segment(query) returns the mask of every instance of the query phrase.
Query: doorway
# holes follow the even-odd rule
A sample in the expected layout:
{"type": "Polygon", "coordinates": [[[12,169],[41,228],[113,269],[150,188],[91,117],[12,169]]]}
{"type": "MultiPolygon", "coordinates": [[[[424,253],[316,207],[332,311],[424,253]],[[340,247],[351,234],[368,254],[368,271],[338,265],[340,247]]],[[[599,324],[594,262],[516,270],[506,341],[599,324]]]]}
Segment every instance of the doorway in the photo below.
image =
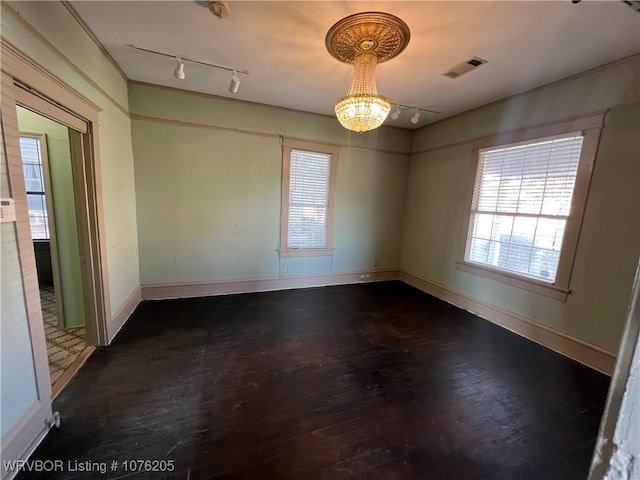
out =
{"type": "Polygon", "coordinates": [[[17,107],[22,107],[68,127],[72,163],[83,294],[86,342],[92,346],[108,344],[113,324],[109,300],[105,231],[102,207],[99,149],[99,107],[76,90],[61,81],[3,40],[2,53],[0,128],[0,207],[2,278],[2,390],[13,395],[4,402],[2,410],[2,441],[3,459],[26,459],[51,427],[58,423],[52,409],[52,391],[35,257],[21,154],[17,107]]]}
{"type": "Polygon", "coordinates": [[[58,394],[88,357],[92,349],[88,349],[86,340],[84,299],[85,295],[82,280],[81,263],[75,191],[74,186],[69,127],[24,108],[17,106],[17,117],[20,134],[20,146],[26,191],[30,229],[34,249],[40,299],[53,397],[58,394]]]}

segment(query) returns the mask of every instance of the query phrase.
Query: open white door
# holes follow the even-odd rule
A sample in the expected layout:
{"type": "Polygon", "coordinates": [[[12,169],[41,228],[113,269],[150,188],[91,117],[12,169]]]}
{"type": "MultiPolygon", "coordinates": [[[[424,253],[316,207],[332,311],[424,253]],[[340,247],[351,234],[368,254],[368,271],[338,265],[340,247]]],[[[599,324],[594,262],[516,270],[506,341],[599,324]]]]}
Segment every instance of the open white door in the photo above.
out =
{"type": "Polygon", "coordinates": [[[2,84],[0,170],[0,195],[2,202],[0,245],[1,282],[0,287],[0,374],[2,394],[0,408],[1,452],[1,478],[11,478],[17,473],[18,465],[12,462],[27,458],[47,432],[52,418],[51,397],[51,386],[35,262],[30,230],[27,201],[21,161],[15,99],[13,95],[13,78],[2,72],[2,84]]]}
{"type": "Polygon", "coordinates": [[[91,345],[108,345],[112,317],[109,302],[106,248],[100,188],[98,106],[35,62],[3,39],[0,46],[1,71],[0,194],[3,200],[0,240],[1,283],[0,288],[0,353],[1,357],[0,386],[0,479],[9,479],[15,474],[13,460],[25,461],[47,432],[52,421],[51,388],[35,261],[20,148],[16,105],[18,105],[68,127],[78,222],[87,343],[91,345]]]}

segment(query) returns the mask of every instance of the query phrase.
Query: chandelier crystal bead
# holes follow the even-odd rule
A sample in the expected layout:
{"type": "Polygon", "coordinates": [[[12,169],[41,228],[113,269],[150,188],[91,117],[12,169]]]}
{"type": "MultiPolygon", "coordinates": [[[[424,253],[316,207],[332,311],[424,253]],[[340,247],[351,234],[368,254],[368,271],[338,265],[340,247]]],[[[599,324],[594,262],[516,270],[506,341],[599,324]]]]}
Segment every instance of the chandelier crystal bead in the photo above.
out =
{"type": "Polygon", "coordinates": [[[375,78],[375,67],[377,63],[376,55],[369,53],[361,53],[354,58],[354,77],[348,95],[337,101],[335,108],[336,116],[342,125],[346,128],[360,133],[377,128],[383,123],[390,111],[390,102],[386,97],[378,95],[375,78]]]}

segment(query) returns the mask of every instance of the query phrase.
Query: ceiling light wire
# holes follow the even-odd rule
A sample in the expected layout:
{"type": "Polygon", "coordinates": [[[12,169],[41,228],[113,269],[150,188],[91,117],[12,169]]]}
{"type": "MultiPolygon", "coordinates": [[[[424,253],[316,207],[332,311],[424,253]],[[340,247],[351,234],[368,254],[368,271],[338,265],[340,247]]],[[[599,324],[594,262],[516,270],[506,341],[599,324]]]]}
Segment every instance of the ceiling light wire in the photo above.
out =
{"type": "MultiPolygon", "coordinates": [[[[189,62],[225,70],[239,74],[249,75],[250,71],[246,69],[215,64],[187,57],[183,56],[179,57],[182,62],[189,62]]],[[[128,46],[134,49],[145,52],[167,57],[174,58],[178,58],[175,54],[166,53],[145,48],[140,47],[130,44],[128,46]]]]}

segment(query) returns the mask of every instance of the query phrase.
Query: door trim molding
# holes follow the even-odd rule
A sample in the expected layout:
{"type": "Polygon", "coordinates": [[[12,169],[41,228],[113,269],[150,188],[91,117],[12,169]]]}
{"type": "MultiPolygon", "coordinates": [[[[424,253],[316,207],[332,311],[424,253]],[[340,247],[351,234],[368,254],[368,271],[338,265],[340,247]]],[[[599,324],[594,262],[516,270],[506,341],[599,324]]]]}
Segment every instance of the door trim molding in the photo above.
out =
{"type": "MultiPolygon", "coordinates": [[[[29,332],[31,339],[31,352],[34,362],[34,369],[37,397],[35,401],[4,436],[1,441],[4,459],[11,460],[25,458],[32,446],[37,444],[46,432],[42,432],[42,427],[51,414],[51,383],[47,356],[47,352],[34,251],[29,223],[26,190],[19,141],[19,133],[15,98],[13,94],[13,78],[2,72],[1,77],[2,132],[5,149],[10,192],[14,200],[16,216],[15,227],[23,288],[25,297],[25,306],[29,332]]],[[[2,478],[8,473],[2,470],[2,478]]]]}
{"type": "Polygon", "coordinates": [[[1,41],[2,57],[1,62],[3,71],[9,74],[16,79],[28,79],[27,85],[43,93],[47,93],[48,97],[59,101],[72,111],[80,114],[85,118],[91,121],[97,121],[97,114],[102,110],[99,106],[71,87],[58,77],[47,70],[2,37],[1,41]],[[87,112],[93,112],[89,118],[87,112]]]}
{"type": "MultiPolygon", "coordinates": [[[[27,460],[50,430],[47,421],[51,416],[51,409],[45,404],[39,401],[31,406],[27,411],[2,438],[2,461],[27,460]]],[[[15,477],[20,470],[8,471],[3,464],[0,471],[0,477],[3,480],[9,480],[15,477]]]]}
{"type": "MultiPolygon", "coordinates": [[[[49,72],[3,39],[1,43],[1,70],[11,79],[7,85],[3,85],[3,98],[10,91],[15,104],[15,92],[20,90],[20,105],[46,117],[67,125],[70,118],[85,121],[90,140],[89,144],[83,144],[77,154],[83,156],[78,163],[82,168],[80,173],[84,184],[81,192],[77,192],[76,204],[81,203],[84,220],[79,217],[79,238],[81,245],[87,256],[87,274],[82,276],[85,293],[92,305],[86,319],[87,343],[94,345],[105,345],[109,343],[108,325],[112,319],[110,303],[104,219],[103,213],[98,121],[100,108],[77,91],[49,72]]],[[[7,150],[8,161],[17,154],[20,159],[19,149],[12,151],[7,150]]],[[[70,142],[73,151],[73,135],[70,134],[70,142]]]]}

